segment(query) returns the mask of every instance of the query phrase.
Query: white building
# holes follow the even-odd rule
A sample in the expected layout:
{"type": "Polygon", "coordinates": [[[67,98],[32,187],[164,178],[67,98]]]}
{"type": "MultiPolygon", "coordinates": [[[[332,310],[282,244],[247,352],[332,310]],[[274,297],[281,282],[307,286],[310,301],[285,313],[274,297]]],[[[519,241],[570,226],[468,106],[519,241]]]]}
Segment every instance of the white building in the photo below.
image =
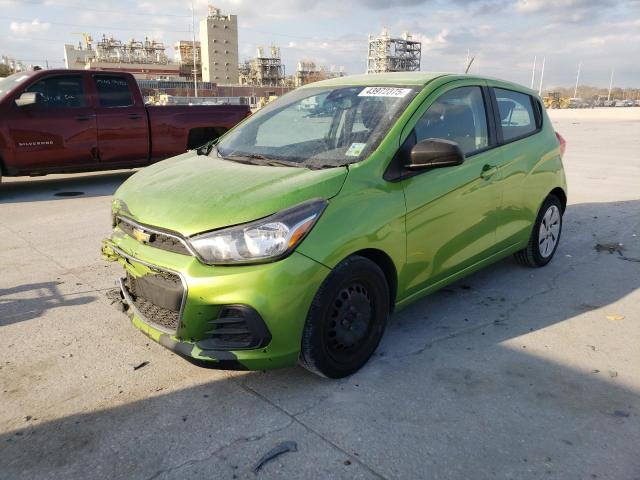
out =
{"type": "Polygon", "coordinates": [[[221,10],[209,5],[208,16],[200,22],[200,41],[202,57],[202,81],[219,84],[239,84],[238,55],[238,24],[236,15],[222,15],[221,10]]]}

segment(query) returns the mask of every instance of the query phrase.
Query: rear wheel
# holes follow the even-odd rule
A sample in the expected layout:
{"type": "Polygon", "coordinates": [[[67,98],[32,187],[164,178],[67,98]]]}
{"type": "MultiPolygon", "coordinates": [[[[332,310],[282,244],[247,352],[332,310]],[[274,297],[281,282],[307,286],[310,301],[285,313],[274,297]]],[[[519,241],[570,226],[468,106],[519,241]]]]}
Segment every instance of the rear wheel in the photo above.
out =
{"type": "Polygon", "coordinates": [[[352,256],[337,266],[323,283],[316,295],[307,316],[302,338],[300,364],[314,373],[329,378],[341,378],[352,374],[362,367],[372,355],[382,338],[389,312],[389,289],[383,272],[375,263],[364,257],[352,256]]]}
{"type": "Polygon", "coordinates": [[[553,257],[558,246],[562,229],[562,206],[560,201],[555,195],[549,195],[543,204],[539,212],[530,237],[529,242],[526,248],[516,253],[515,257],[518,262],[524,265],[532,267],[539,267],[544,266],[550,262],[553,257]]]}

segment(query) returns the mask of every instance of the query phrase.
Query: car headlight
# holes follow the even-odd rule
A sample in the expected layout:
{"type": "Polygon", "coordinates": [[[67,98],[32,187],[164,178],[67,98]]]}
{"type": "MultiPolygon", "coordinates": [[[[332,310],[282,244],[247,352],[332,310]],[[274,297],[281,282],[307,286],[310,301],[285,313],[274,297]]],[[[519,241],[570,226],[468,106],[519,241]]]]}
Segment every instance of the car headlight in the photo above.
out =
{"type": "Polygon", "coordinates": [[[202,261],[208,264],[259,263],[273,261],[287,256],[306,236],[320,216],[327,204],[323,198],[309,201],[262,219],[253,222],[198,235],[190,238],[189,242],[202,261]]]}

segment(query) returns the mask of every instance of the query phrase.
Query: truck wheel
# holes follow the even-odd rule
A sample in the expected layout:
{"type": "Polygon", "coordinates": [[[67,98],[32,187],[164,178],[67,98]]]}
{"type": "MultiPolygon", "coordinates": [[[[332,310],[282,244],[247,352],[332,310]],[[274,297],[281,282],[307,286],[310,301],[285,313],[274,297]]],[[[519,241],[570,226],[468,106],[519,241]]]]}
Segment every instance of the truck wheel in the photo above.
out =
{"type": "Polygon", "coordinates": [[[352,256],[337,265],[320,287],[313,301],[306,320],[302,337],[300,364],[310,371],[321,376],[331,378],[340,378],[353,374],[365,364],[378,346],[383,334],[389,312],[389,290],[384,273],[375,263],[364,257],[352,256]]]}
{"type": "Polygon", "coordinates": [[[529,242],[526,248],[517,252],[514,256],[518,262],[526,266],[535,267],[542,267],[549,263],[553,257],[558,246],[561,234],[562,226],[562,206],[560,200],[554,195],[549,195],[543,204],[539,212],[530,237],[529,242]]]}

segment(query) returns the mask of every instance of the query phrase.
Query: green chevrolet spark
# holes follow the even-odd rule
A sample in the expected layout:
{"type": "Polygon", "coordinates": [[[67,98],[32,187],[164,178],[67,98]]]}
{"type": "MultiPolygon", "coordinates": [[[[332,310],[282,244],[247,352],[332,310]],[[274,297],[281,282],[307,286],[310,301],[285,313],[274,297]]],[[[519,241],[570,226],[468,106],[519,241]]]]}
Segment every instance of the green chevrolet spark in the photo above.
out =
{"type": "Polygon", "coordinates": [[[336,379],[354,373],[368,361],[382,338],[389,315],[429,293],[513,253],[522,264],[537,268],[551,261],[559,242],[567,196],[562,160],[564,140],[555,133],[539,97],[529,89],[508,82],[465,75],[414,73],[351,76],[314,83],[290,92],[239,124],[216,142],[141,170],[121,185],[113,200],[113,233],[103,244],[103,255],[125,267],[120,283],[123,309],[131,316],[133,325],[160,344],[196,363],[226,369],[269,369],[299,364],[320,375],[336,379]]]}

